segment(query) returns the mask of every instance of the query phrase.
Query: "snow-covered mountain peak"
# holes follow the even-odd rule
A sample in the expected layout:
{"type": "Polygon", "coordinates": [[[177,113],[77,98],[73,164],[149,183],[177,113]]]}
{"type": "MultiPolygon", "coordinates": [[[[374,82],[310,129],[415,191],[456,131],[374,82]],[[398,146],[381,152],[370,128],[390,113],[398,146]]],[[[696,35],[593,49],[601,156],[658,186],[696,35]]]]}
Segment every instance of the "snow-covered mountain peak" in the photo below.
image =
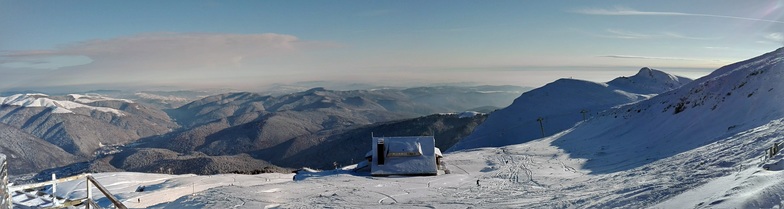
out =
{"type": "Polygon", "coordinates": [[[656,80],[665,81],[675,80],[675,81],[679,80],[678,77],[668,73],[659,70],[653,69],[646,67],[642,67],[636,75],[632,76],[633,78],[648,79],[652,79],[656,80]]]}
{"type": "Polygon", "coordinates": [[[586,121],[565,132],[554,140],[553,144],[569,152],[573,157],[590,159],[583,167],[598,173],[605,173],[637,167],[658,159],[666,158],[734,135],[740,132],[759,127],[784,117],[784,111],[781,107],[784,102],[784,65],[784,54],[778,50],[767,54],[721,68],[709,76],[704,77],[682,87],[656,96],[644,101],[617,107],[600,113],[597,117],[586,121]],[[607,165],[616,165],[608,170],[607,165]]]}
{"type": "MultiPolygon", "coordinates": [[[[743,118],[763,116],[774,119],[778,117],[784,117],[784,110],[777,107],[784,103],[784,83],[781,82],[784,78],[784,50],[778,50],[747,60],[720,68],[713,73],[671,92],[657,96],[652,99],[672,107],[662,112],[670,112],[677,114],[692,109],[711,109],[708,111],[716,111],[725,110],[730,113],[740,108],[745,109],[744,113],[749,113],[764,110],[768,112],[760,115],[749,115],[732,119],[737,120],[743,118]],[[779,115],[770,115],[775,112],[779,115]]],[[[700,114],[715,114],[713,113],[701,112],[700,114]]],[[[720,115],[729,115],[725,113],[720,115]]]]}
{"type": "Polygon", "coordinates": [[[75,102],[85,104],[101,101],[116,101],[126,103],[134,103],[133,101],[125,99],[119,99],[107,97],[97,94],[85,94],[87,95],[79,94],[69,94],[66,96],[66,100],[75,102]]]}
{"type": "Polygon", "coordinates": [[[576,123],[591,117],[597,113],[615,106],[645,100],[656,94],[672,90],[692,80],[687,78],[675,76],[659,71],[644,67],[638,74],[630,77],[621,77],[606,83],[600,83],[582,80],[562,78],[539,88],[524,93],[514,101],[512,105],[495,112],[468,137],[456,144],[450,151],[481,147],[495,147],[521,143],[545,136],[554,134],[571,127],[576,123]]]}
{"type": "Polygon", "coordinates": [[[631,92],[643,94],[656,94],[668,91],[679,87],[692,81],[691,79],[670,74],[659,70],[643,67],[634,76],[628,77],[619,77],[607,83],[610,85],[631,92]]]}
{"type": "Polygon", "coordinates": [[[71,101],[63,100],[58,100],[50,98],[48,95],[42,94],[16,94],[6,97],[0,97],[0,105],[27,107],[42,107],[51,109],[53,113],[74,113],[73,110],[80,108],[84,108],[92,110],[110,113],[120,116],[124,115],[122,111],[116,109],[103,107],[95,107],[71,101]]]}

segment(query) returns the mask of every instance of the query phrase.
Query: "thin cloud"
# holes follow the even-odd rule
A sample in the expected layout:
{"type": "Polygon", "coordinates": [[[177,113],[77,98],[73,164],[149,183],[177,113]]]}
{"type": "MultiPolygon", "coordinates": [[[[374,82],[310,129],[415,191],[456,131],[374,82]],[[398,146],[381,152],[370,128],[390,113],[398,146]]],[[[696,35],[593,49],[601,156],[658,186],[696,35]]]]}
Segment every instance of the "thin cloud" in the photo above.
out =
{"type": "Polygon", "coordinates": [[[765,35],[764,38],[771,41],[775,42],[780,43],[783,41],[784,41],[784,34],[776,32],[772,33],[770,33],[765,35]]]}
{"type": "Polygon", "coordinates": [[[616,7],[613,9],[591,8],[580,9],[572,11],[572,12],[580,14],[591,15],[621,16],[688,16],[703,17],[720,18],[741,20],[754,21],[777,23],[784,24],[784,21],[773,20],[745,17],[733,16],[721,15],[707,14],[693,13],[671,12],[643,11],[625,7],[616,7]]]}
{"type": "Polygon", "coordinates": [[[605,38],[628,39],[680,39],[703,40],[713,40],[720,39],[717,37],[700,37],[688,36],[673,32],[644,33],[640,33],[623,30],[613,29],[607,29],[607,34],[599,34],[594,36],[605,38]]]}
{"type": "Polygon", "coordinates": [[[626,55],[603,55],[597,57],[601,57],[609,58],[626,59],[637,59],[658,60],[668,60],[687,61],[704,61],[706,60],[696,59],[683,58],[667,57],[660,57],[646,56],[626,55]]]}
{"type": "Polygon", "coordinates": [[[726,50],[730,49],[729,47],[713,46],[706,46],[702,48],[713,50],[726,50]]]}
{"type": "Polygon", "coordinates": [[[622,30],[613,29],[609,29],[606,31],[610,34],[602,37],[628,39],[645,39],[652,38],[653,36],[649,34],[644,34],[631,32],[622,30]]]}
{"type": "Polygon", "coordinates": [[[608,38],[627,39],[683,39],[702,40],[706,40],[719,39],[712,37],[698,37],[688,36],[673,32],[646,33],[640,33],[623,30],[613,29],[606,29],[607,34],[596,35],[602,37],[608,38]]]}
{"type": "Polygon", "coordinates": [[[59,53],[53,50],[27,50],[25,51],[6,51],[0,52],[0,57],[4,58],[4,59],[25,58],[43,56],[50,56],[54,54],[58,54],[59,53]]]}
{"type": "Polygon", "coordinates": [[[784,34],[778,32],[774,32],[772,33],[762,34],[761,36],[761,40],[758,40],[754,42],[758,44],[773,45],[780,45],[784,44],[784,34]]]}
{"type": "Polygon", "coordinates": [[[154,82],[165,83],[169,81],[179,80],[185,82],[203,80],[213,82],[217,78],[230,76],[246,78],[275,74],[274,67],[296,63],[302,60],[304,52],[321,49],[339,47],[336,43],[303,40],[291,35],[270,33],[260,34],[181,33],[149,33],[116,38],[86,41],[48,50],[10,51],[0,52],[0,61],[6,64],[0,65],[0,72],[18,72],[25,74],[26,78],[14,78],[6,77],[0,78],[0,82],[9,82],[17,80],[33,80],[57,82],[68,85],[95,82],[154,82]],[[59,57],[85,57],[92,61],[78,65],[65,65],[51,67],[52,63],[47,61],[59,57]],[[28,69],[44,68],[56,69],[51,73],[47,74],[23,73],[28,69]]]}
{"type": "MultiPolygon", "coordinates": [[[[211,57],[217,56],[222,57],[227,55],[231,57],[242,56],[261,56],[292,52],[308,48],[329,46],[332,44],[326,43],[303,41],[294,36],[289,35],[269,33],[261,34],[216,34],[202,33],[198,34],[184,33],[150,33],[104,40],[93,40],[77,43],[56,49],[46,50],[8,51],[0,53],[0,57],[10,59],[49,56],[82,55],[94,58],[147,59],[163,56],[179,58],[190,58],[206,56],[211,57]]],[[[190,62],[199,62],[200,60],[189,59],[190,62]]],[[[174,59],[169,61],[178,61],[174,59]]]]}
{"type": "Polygon", "coordinates": [[[664,32],[661,34],[665,37],[669,38],[684,39],[703,40],[711,40],[720,39],[717,37],[702,37],[688,36],[673,32],[664,32]]]}
{"type": "Polygon", "coordinates": [[[86,56],[98,62],[109,63],[115,61],[153,63],[164,64],[173,66],[182,65],[182,67],[211,65],[223,65],[229,63],[234,63],[251,58],[260,58],[296,52],[309,49],[334,47],[338,44],[324,42],[304,41],[294,36],[282,34],[267,33],[263,34],[221,34],[199,33],[150,33],[132,36],[101,40],[93,40],[81,42],[50,50],[8,51],[0,53],[0,58],[6,61],[13,60],[29,60],[39,57],[66,56],[86,56]]]}

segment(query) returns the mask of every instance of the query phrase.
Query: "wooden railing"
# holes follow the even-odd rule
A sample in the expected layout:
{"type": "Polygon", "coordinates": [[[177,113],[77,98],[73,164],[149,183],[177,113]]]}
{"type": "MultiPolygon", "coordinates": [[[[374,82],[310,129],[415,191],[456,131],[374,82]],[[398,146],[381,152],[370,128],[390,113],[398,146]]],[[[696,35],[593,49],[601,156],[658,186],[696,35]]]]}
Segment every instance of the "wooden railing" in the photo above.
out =
{"type": "MultiPolygon", "coordinates": [[[[127,207],[125,206],[113,195],[91,175],[88,174],[86,178],[87,178],[87,185],[88,201],[92,201],[91,190],[90,183],[92,182],[96,188],[103,193],[105,197],[111,201],[114,206],[118,209],[127,209],[127,207]]],[[[87,209],[90,209],[89,204],[88,205],[87,209]]]]}

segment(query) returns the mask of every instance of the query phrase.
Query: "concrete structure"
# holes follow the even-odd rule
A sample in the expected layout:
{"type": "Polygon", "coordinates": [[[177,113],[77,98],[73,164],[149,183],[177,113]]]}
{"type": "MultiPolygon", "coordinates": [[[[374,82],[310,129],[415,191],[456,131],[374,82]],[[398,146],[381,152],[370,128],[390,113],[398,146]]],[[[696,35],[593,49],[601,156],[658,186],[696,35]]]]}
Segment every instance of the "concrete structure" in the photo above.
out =
{"type": "Polygon", "coordinates": [[[408,136],[406,137],[373,137],[371,151],[369,154],[371,171],[371,175],[376,176],[399,175],[437,175],[438,171],[441,154],[439,149],[435,147],[435,140],[433,136],[408,136]]]}

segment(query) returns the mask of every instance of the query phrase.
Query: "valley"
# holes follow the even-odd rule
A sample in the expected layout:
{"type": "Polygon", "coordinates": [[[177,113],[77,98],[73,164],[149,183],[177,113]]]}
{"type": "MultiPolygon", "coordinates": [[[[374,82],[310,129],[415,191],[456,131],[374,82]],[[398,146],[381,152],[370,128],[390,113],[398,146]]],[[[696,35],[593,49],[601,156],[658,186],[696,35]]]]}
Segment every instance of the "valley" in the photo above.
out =
{"type": "MultiPolygon", "coordinates": [[[[486,118],[486,112],[465,117],[450,113],[503,105],[526,89],[521,87],[501,86],[449,87],[451,86],[399,89],[387,89],[336,91],[319,88],[277,96],[245,92],[229,93],[200,97],[200,93],[175,92],[156,96],[152,92],[131,94],[118,91],[101,91],[116,96],[126,96],[132,99],[118,99],[95,93],[54,96],[43,94],[16,94],[2,98],[2,121],[9,124],[9,136],[2,138],[9,140],[29,135],[36,142],[56,146],[69,154],[55,155],[59,159],[44,158],[34,162],[35,169],[11,170],[12,175],[43,171],[39,176],[55,173],[59,175],[73,175],[84,172],[128,171],[179,174],[193,173],[202,175],[227,173],[282,172],[305,166],[320,168],[332,167],[333,162],[348,164],[362,159],[368,143],[364,140],[372,134],[423,135],[436,135],[441,146],[452,146],[486,118]],[[174,95],[189,96],[195,100],[173,109],[157,109],[166,101],[171,101],[174,95]],[[348,150],[341,148],[343,144],[351,144],[348,150]],[[316,155],[328,155],[335,159],[323,158],[316,155]],[[435,105],[447,102],[454,105],[435,105]],[[139,94],[147,99],[138,99],[139,94]]],[[[13,163],[23,148],[17,146],[7,150],[13,163]]],[[[38,152],[47,152],[47,146],[29,146],[38,152]]]]}

